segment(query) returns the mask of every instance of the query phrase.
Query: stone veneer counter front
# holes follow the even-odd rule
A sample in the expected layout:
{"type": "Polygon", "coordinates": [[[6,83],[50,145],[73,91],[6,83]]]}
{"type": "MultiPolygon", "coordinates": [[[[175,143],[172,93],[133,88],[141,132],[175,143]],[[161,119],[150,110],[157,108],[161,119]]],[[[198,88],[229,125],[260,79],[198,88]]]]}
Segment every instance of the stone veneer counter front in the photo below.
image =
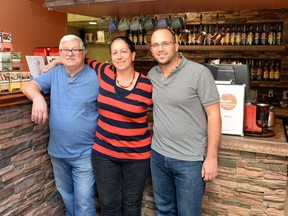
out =
{"type": "MultiPolygon", "coordinates": [[[[273,129],[277,135],[267,138],[231,136],[223,135],[218,155],[219,169],[219,174],[215,180],[206,183],[206,189],[203,201],[203,215],[240,215],[264,215],[279,216],[284,214],[286,191],[288,157],[288,144],[285,139],[283,128],[280,120],[276,118],[276,125],[273,129]]],[[[43,125],[34,124],[30,119],[31,111],[31,103],[9,105],[0,103],[0,128],[0,215],[63,215],[63,204],[55,188],[51,166],[47,151],[47,143],[49,136],[49,129],[47,124],[43,125]]],[[[143,200],[142,215],[150,216],[155,215],[155,207],[151,178],[149,178],[144,193],[143,200]]]]}
{"type": "MultiPolygon", "coordinates": [[[[288,144],[286,140],[281,120],[276,118],[276,124],[273,128],[276,136],[263,138],[247,136],[234,136],[222,135],[218,157],[219,169],[219,175],[212,181],[207,182],[203,202],[203,216],[219,216],[217,215],[226,216],[244,216],[259,215],[279,216],[284,215],[284,208],[288,208],[285,204],[287,176],[288,157],[288,144]]],[[[144,192],[143,207],[142,209],[143,215],[150,216],[156,215],[151,178],[149,178],[144,192]]]]}

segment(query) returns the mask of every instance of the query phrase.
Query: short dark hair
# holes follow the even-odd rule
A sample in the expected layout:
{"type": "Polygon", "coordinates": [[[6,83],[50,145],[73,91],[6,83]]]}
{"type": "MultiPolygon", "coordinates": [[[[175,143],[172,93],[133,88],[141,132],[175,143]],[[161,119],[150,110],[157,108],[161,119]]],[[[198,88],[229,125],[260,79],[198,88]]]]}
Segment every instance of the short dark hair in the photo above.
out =
{"type": "Polygon", "coordinates": [[[136,50],[134,43],[128,38],[130,37],[124,36],[118,36],[114,38],[111,42],[111,43],[109,47],[110,51],[111,54],[111,47],[114,41],[118,40],[122,40],[127,44],[129,49],[132,53],[137,51],[136,50]]]}

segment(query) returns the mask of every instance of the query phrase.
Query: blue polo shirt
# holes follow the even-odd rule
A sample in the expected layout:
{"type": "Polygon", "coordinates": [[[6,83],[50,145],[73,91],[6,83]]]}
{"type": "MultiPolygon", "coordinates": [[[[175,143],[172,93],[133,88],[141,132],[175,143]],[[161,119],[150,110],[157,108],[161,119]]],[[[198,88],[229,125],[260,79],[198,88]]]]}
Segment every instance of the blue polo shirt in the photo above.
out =
{"type": "Polygon", "coordinates": [[[50,93],[50,110],[49,119],[50,135],[48,147],[48,151],[49,155],[60,158],[76,158],[85,155],[91,154],[91,150],[94,139],[97,123],[98,114],[97,104],[97,100],[99,89],[99,84],[96,72],[91,68],[85,65],[82,71],[81,71],[72,77],[66,71],[64,65],[60,65],[34,79],[45,93],[50,93]]]}

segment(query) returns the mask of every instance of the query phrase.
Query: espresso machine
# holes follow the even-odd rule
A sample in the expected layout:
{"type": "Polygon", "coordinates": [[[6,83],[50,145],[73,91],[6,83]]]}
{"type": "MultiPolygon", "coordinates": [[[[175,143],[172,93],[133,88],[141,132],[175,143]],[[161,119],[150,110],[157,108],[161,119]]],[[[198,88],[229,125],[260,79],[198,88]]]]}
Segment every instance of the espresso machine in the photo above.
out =
{"type": "Polygon", "coordinates": [[[258,135],[267,133],[268,131],[268,125],[269,111],[270,107],[269,104],[261,103],[255,105],[253,104],[247,104],[249,103],[245,104],[244,125],[244,131],[249,134],[254,134],[258,135]]]}

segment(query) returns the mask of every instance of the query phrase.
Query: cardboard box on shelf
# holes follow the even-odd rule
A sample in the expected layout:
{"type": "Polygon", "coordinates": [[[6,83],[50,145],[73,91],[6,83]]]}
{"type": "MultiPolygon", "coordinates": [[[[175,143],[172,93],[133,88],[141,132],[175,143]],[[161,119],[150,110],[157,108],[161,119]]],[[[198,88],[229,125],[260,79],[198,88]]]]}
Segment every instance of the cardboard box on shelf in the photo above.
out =
{"type": "Polygon", "coordinates": [[[12,66],[11,62],[0,62],[0,71],[8,71],[12,70],[12,66]]]}
{"type": "Polygon", "coordinates": [[[9,82],[10,76],[9,72],[0,72],[0,93],[8,92],[9,90],[9,82]]]}
{"type": "Polygon", "coordinates": [[[13,51],[13,47],[12,43],[6,43],[0,42],[0,51],[13,51]]]}
{"type": "Polygon", "coordinates": [[[12,62],[21,62],[22,60],[21,52],[12,52],[11,56],[12,54],[12,62]]]}
{"type": "Polygon", "coordinates": [[[9,91],[11,92],[15,91],[19,91],[21,86],[20,82],[21,80],[21,72],[17,72],[13,71],[8,73],[10,74],[10,77],[9,81],[10,81],[9,87],[9,91]]]}
{"type": "Polygon", "coordinates": [[[0,32],[0,40],[1,38],[0,42],[7,43],[12,43],[12,37],[11,33],[4,32],[0,32]]]}
{"type": "Polygon", "coordinates": [[[20,80],[21,78],[21,82],[24,82],[29,81],[33,78],[32,77],[29,71],[24,71],[20,72],[21,76],[20,80]]]}
{"type": "Polygon", "coordinates": [[[9,51],[10,52],[2,51],[4,52],[0,52],[0,62],[10,62],[12,57],[12,53],[9,51]]]}

